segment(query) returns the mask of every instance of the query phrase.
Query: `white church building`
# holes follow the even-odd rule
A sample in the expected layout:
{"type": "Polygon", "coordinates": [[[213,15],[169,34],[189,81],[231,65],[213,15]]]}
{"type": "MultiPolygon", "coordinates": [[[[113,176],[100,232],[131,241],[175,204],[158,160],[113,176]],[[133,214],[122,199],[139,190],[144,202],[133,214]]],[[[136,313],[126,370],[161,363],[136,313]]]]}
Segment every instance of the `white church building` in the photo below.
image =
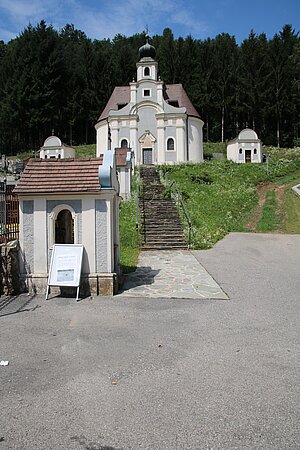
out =
{"type": "Polygon", "coordinates": [[[139,61],[137,65],[137,77],[127,86],[116,86],[109,100],[101,114],[95,126],[97,134],[97,148],[96,153],[98,157],[108,148],[113,150],[117,148],[131,148],[134,153],[133,165],[150,164],[162,164],[166,163],[173,164],[179,162],[199,162],[203,160],[203,122],[181,84],[166,85],[158,76],[158,64],[155,60],[156,50],[148,42],[139,49],[139,61]]]}
{"type": "Polygon", "coordinates": [[[262,163],[262,143],[254,130],[247,128],[241,131],[235,139],[228,142],[227,147],[227,159],[233,161],[237,163],[262,163]]]}

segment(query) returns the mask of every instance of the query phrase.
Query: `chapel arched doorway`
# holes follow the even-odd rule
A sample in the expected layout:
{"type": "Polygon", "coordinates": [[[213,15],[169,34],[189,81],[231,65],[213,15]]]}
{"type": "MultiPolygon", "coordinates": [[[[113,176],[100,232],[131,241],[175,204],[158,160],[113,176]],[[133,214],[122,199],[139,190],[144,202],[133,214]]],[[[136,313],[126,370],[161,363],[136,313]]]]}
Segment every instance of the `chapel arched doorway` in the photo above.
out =
{"type": "Polygon", "coordinates": [[[59,212],[55,221],[55,244],[74,244],[74,221],[71,213],[68,209],[64,209],[59,212]]]}

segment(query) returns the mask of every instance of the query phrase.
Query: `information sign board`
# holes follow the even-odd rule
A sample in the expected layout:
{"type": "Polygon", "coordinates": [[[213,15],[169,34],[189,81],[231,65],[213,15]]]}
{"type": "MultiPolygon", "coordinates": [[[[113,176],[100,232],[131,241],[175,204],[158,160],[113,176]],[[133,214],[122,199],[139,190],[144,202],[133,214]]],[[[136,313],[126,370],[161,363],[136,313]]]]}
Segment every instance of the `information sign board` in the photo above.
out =
{"type": "Polygon", "coordinates": [[[79,244],[54,244],[51,258],[46,299],[47,301],[50,286],[60,286],[77,287],[77,294],[76,299],[78,300],[82,262],[83,250],[83,245],[79,244]]]}

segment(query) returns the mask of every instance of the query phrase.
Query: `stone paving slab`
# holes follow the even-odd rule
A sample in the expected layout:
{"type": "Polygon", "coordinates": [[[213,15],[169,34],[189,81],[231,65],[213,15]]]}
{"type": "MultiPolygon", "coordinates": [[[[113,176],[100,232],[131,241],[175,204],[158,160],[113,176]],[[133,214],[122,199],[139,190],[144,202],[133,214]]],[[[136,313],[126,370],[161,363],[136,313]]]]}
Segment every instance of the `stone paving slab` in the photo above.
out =
{"type": "Polygon", "coordinates": [[[227,300],[228,297],[216,282],[197,260],[191,252],[187,250],[159,250],[157,251],[145,251],[140,253],[138,264],[136,271],[125,276],[125,280],[122,291],[117,295],[124,297],[173,298],[210,299],[216,299],[227,300]]]}

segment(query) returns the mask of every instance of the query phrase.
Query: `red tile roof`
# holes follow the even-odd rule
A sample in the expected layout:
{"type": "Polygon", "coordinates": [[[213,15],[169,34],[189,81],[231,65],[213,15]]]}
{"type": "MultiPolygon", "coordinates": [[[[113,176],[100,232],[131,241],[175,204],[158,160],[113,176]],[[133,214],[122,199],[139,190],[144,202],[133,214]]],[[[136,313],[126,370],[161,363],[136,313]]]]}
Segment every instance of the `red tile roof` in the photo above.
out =
{"type": "Polygon", "coordinates": [[[124,105],[129,103],[130,101],[130,86],[117,86],[112,93],[107,103],[98,120],[99,121],[108,117],[110,109],[111,110],[118,110],[118,105],[122,104],[124,105]]]}
{"type": "Polygon", "coordinates": [[[47,194],[75,192],[81,193],[84,192],[98,192],[100,187],[98,174],[99,166],[102,165],[102,157],[98,158],[74,159],[73,158],[67,159],[30,159],[25,168],[14,190],[14,193],[21,194],[47,194]]]}
{"type": "Polygon", "coordinates": [[[185,107],[187,111],[187,114],[191,116],[200,117],[199,114],[192,103],[182,85],[183,84],[173,84],[171,85],[166,85],[166,92],[165,99],[167,102],[170,101],[178,101],[179,107],[185,107]]]}
{"type": "MultiPolygon", "coordinates": [[[[171,85],[165,85],[166,89],[164,95],[166,101],[178,101],[178,107],[185,107],[188,115],[198,117],[200,118],[199,114],[192,103],[182,85],[183,84],[175,84],[171,85]]],[[[130,86],[117,86],[112,93],[110,98],[107,103],[98,120],[99,121],[108,118],[110,110],[118,110],[118,105],[124,105],[130,103],[130,86]]]]}
{"type": "Polygon", "coordinates": [[[119,167],[125,167],[127,166],[126,157],[128,152],[131,152],[131,148],[115,148],[116,166],[119,167]]]}

